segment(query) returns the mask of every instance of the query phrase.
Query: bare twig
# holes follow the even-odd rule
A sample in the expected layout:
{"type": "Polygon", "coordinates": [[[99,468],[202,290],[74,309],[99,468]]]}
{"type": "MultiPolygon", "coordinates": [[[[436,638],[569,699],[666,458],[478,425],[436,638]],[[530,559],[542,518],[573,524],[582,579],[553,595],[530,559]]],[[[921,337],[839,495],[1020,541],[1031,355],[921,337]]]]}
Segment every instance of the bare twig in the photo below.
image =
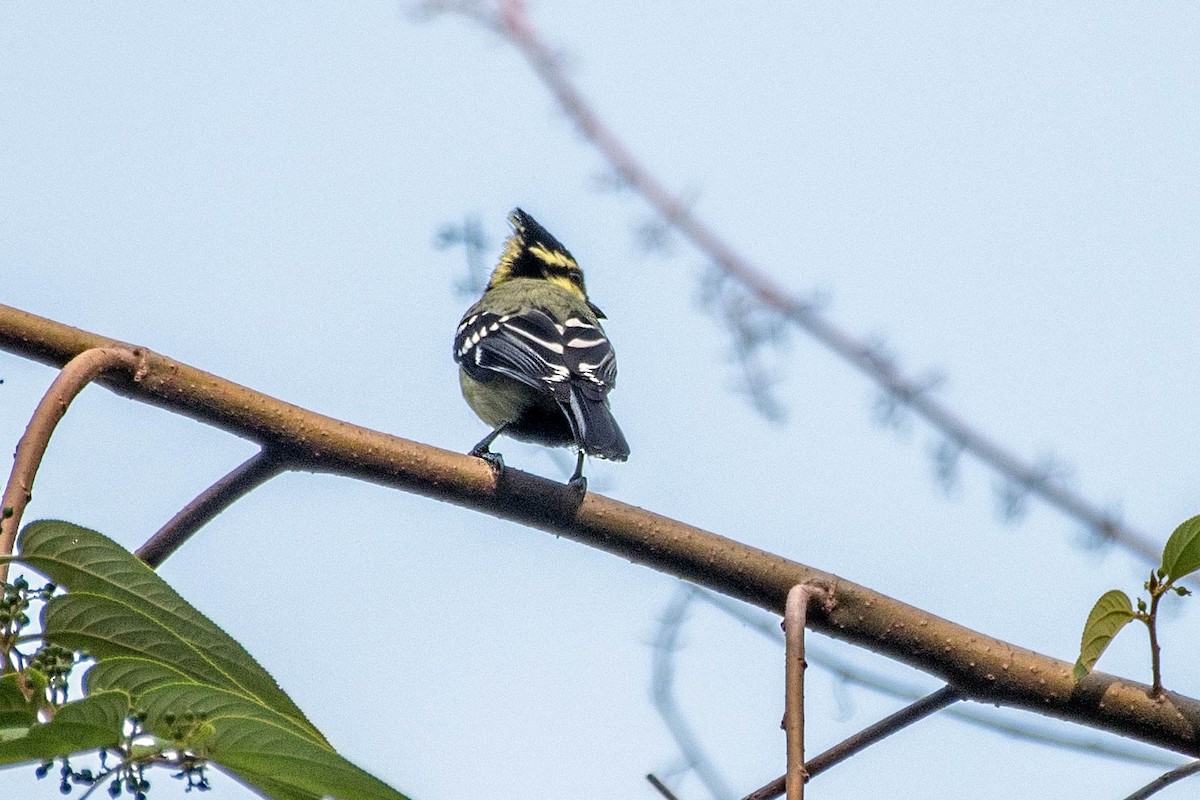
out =
{"type": "MultiPolygon", "coordinates": [[[[895,732],[940,710],[962,698],[962,694],[950,686],[946,686],[857,733],[813,758],[805,766],[808,780],[895,732]]],[[[785,793],[787,774],[749,794],[742,800],[773,800],[785,793]]]]}
{"type": "MultiPolygon", "coordinates": [[[[65,364],[37,406],[16,449],[13,468],[0,503],[0,555],[11,554],[24,509],[32,497],[33,482],[53,432],[72,401],[87,385],[104,371],[120,367],[133,374],[139,367],[139,354],[129,349],[117,347],[100,347],[77,354],[65,364]]],[[[0,564],[0,584],[8,578],[8,562],[3,560],[0,564]]]]}
{"type": "Polygon", "coordinates": [[[286,461],[278,452],[263,449],[215,483],[179,512],[134,553],[150,566],[156,568],[198,530],[239,499],[286,469],[286,461]]]}
{"type": "Polygon", "coordinates": [[[804,644],[808,602],[810,597],[810,586],[799,584],[791,588],[786,599],[784,618],[785,644],[785,703],[784,726],[786,742],[787,768],[785,778],[787,800],[804,800],[804,785],[808,778],[804,757],[804,644]]]}
{"type": "MultiPolygon", "coordinates": [[[[1149,698],[1146,685],[1096,672],[1077,682],[1072,677],[1073,664],[1037,653],[956,624],[839,577],[592,492],[581,496],[569,487],[509,467],[498,475],[479,459],[363,428],[297,407],[144,349],[135,378],[123,373],[102,374],[97,380],[123,394],[185,414],[289,454],[297,468],[359,478],[439,499],[570,538],[781,614],[789,588],[803,582],[827,588],[838,601],[831,607],[809,607],[809,627],[934,674],[971,697],[1074,721],[1193,756],[1200,754],[1200,700],[1170,692],[1157,701],[1149,698]]],[[[0,348],[51,363],[64,364],[86,349],[115,345],[113,341],[0,304],[0,348]]]]}
{"type": "Polygon", "coordinates": [[[1166,787],[1184,778],[1200,773],[1200,760],[1189,763],[1163,774],[1129,796],[1124,800],[1145,800],[1166,787]]]}
{"type": "Polygon", "coordinates": [[[1158,562],[1161,544],[1119,520],[1034,463],[1026,461],[978,430],[947,406],[934,399],[923,380],[907,376],[879,348],[836,327],[812,301],[796,297],[743,256],[699,218],[634,156],[621,139],[609,128],[566,73],[553,49],[541,38],[520,0],[499,0],[495,10],[487,3],[458,1],[426,4],[430,8],[460,13],[501,34],[516,47],[584,136],[589,139],[627,186],[638,192],[666,221],[685,236],[723,272],[743,286],[758,302],[772,309],[877,384],[897,404],[911,409],[956,447],[969,454],[1002,476],[1005,486],[1019,492],[1027,491],[1087,527],[1103,540],[1120,545],[1150,563],[1158,562]]]}
{"type": "Polygon", "coordinates": [[[888,736],[942,709],[963,698],[963,694],[951,686],[946,686],[866,728],[811,759],[807,765],[809,777],[815,776],[888,736]]]}
{"type": "Polygon", "coordinates": [[[667,800],[678,800],[677,796],[656,776],[652,772],[646,776],[647,781],[667,800]]]}

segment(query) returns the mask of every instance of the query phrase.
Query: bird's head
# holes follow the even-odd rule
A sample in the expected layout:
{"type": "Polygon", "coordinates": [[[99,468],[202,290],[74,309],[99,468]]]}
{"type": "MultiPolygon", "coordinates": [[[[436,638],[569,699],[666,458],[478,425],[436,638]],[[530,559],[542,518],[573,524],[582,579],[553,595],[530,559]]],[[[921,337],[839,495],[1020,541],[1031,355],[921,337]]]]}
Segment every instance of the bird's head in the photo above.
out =
{"type": "Polygon", "coordinates": [[[582,269],[568,250],[535,220],[519,208],[512,211],[508,219],[514,231],[505,242],[505,248],[488,284],[489,289],[516,278],[532,278],[546,280],[576,295],[586,302],[587,296],[582,269]]]}

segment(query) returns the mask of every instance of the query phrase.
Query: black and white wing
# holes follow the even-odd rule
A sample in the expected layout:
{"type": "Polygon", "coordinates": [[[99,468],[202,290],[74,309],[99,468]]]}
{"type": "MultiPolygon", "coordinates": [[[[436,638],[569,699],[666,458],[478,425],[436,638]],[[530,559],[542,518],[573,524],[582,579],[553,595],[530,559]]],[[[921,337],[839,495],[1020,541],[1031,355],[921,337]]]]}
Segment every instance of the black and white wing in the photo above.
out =
{"type": "Polygon", "coordinates": [[[564,362],[572,375],[583,381],[593,396],[602,397],[615,386],[616,372],[615,353],[604,332],[596,325],[577,317],[572,317],[563,324],[564,352],[564,362]]]}
{"type": "Polygon", "coordinates": [[[540,309],[531,309],[521,313],[501,315],[485,311],[469,314],[459,326],[454,343],[455,358],[471,378],[482,382],[499,373],[553,396],[567,418],[577,444],[587,453],[621,461],[628,457],[629,448],[608,407],[606,396],[614,384],[616,375],[615,354],[604,332],[593,322],[573,316],[561,324],[540,309]]]}
{"type": "Polygon", "coordinates": [[[607,395],[615,384],[616,374],[615,354],[609,341],[598,325],[577,317],[568,319],[564,324],[564,360],[571,374],[569,403],[564,407],[577,440],[585,452],[604,458],[623,461],[629,456],[629,447],[608,406],[607,395]]]}
{"type": "Polygon", "coordinates": [[[498,373],[540,390],[565,398],[565,389],[572,375],[564,358],[563,328],[542,310],[532,309],[523,313],[500,315],[485,310],[468,315],[459,326],[454,343],[454,357],[473,379],[485,382],[498,373]]]}

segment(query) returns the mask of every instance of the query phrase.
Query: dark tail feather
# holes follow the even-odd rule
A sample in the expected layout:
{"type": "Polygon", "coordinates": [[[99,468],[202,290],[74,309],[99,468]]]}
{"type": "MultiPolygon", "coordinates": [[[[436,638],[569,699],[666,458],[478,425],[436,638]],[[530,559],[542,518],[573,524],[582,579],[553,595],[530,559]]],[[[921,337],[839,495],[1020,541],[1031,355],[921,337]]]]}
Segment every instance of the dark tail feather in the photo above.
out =
{"type": "Polygon", "coordinates": [[[612,415],[606,399],[602,397],[590,397],[578,388],[573,388],[570,394],[570,406],[566,411],[576,442],[584,453],[609,460],[624,461],[628,458],[630,450],[623,434],[612,415]]]}

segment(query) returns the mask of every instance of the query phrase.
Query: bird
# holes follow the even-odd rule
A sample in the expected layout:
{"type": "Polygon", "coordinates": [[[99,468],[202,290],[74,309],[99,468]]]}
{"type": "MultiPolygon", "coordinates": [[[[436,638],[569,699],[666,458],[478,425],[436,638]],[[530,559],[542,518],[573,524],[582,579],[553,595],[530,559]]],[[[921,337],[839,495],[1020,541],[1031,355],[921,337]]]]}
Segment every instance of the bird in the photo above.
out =
{"type": "Polygon", "coordinates": [[[568,484],[586,492],[583,466],[585,455],[625,462],[631,450],[609,407],[608,395],[615,385],[617,370],[615,352],[599,321],[607,317],[588,297],[582,270],[570,252],[532,217],[517,207],[508,216],[512,231],[481,298],[466,311],[456,331],[453,348],[464,399],[477,416],[493,430],[468,452],[503,470],[503,458],[489,449],[499,435],[552,447],[574,447],[578,462],[568,484]]]}

